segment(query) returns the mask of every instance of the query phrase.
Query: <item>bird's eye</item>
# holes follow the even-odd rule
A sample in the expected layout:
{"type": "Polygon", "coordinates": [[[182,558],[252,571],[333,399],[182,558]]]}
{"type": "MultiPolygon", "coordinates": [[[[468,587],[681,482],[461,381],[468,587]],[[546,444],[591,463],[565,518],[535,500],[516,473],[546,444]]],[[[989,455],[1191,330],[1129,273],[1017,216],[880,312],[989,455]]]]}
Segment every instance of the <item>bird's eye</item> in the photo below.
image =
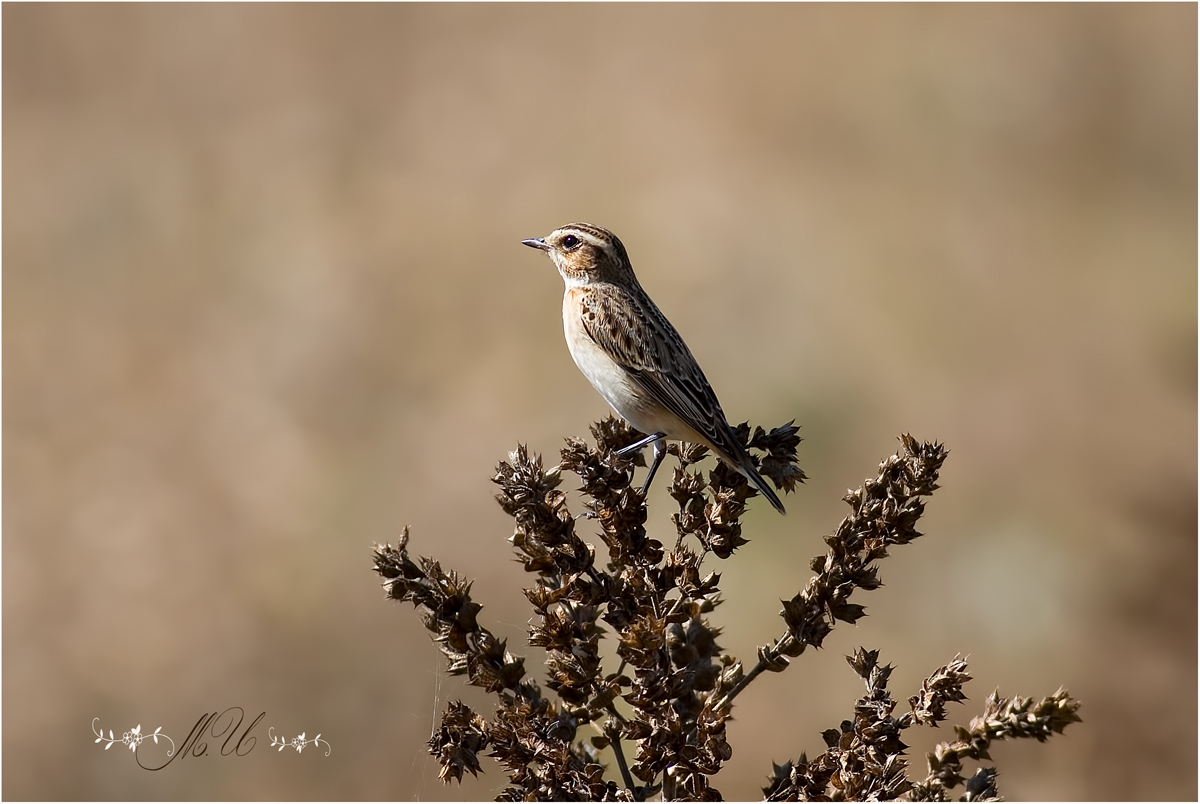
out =
{"type": "Polygon", "coordinates": [[[574,235],[569,234],[564,237],[561,242],[562,248],[567,251],[571,251],[577,248],[581,245],[581,240],[574,235]]]}

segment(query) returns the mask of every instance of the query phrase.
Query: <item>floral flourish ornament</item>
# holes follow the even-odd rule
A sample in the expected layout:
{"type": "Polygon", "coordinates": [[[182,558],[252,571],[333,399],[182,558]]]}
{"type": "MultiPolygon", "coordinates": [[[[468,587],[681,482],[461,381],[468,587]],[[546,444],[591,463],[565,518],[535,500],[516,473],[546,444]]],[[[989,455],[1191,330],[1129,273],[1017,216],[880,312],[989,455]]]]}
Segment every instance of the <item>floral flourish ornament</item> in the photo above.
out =
{"type": "Polygon", "coordinates": [[[273,734],[273,727],[271,727],[268,732],[271,737],[271,746],[277,747],[280,752],[285,748],[290,747],[295,749],[297,753],[301,753],[304,747],[311,744],[324,743],[327,748],[325,756],[329,756],[331,752],[331,745],[326,741],[321,739],[320,733],[311,739],[306,739],[304,732],[289,741],[282,737],[275,737],[273,734]]]}
{"type": "Polygon", "coordinates": [[[173,740],[167,735],[161,733],[161,725],[152,734],[141,735],[141,728],[140,724],[128,731],[124,732],[122,738],[115,738],[113,731],[109,730],[107,739],[103,733],[103,729],[97,729],[98,716],[92,721],[93,733],[98,736],[94,743],[106,742],[105,751],[115,744],[122,744],[135,752],[142,742],[147,739],[152,739],[156,745],[160,737],[170,742],[172,747],[166,754],[171,757],[175,749],[173,740]]]}

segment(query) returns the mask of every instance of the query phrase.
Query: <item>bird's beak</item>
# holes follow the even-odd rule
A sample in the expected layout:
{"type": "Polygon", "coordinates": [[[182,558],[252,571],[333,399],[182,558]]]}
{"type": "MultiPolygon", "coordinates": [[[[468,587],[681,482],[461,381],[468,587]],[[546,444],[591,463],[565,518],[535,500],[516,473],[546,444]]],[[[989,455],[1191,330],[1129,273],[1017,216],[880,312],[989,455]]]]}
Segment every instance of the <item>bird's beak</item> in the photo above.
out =
{"type": "Polygon", "coordinates": [[[521,241],[524,245],[545,251],[549,251],[549,247],[543,238],[536,238],[532,239],[528,239],[521,241]]]}

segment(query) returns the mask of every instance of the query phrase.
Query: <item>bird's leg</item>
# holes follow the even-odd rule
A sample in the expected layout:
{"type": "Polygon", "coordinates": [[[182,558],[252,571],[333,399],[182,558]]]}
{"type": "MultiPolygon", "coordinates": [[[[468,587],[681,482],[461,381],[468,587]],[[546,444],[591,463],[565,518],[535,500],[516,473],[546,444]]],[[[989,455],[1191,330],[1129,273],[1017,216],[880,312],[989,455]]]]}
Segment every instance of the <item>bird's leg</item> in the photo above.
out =
{"type": "Polygon", "coordinates": [[[665,438],[665,433],[659,432],[652,435],[647,436],[632,444],[618,450],[613,454],[623,457],[628,454],[638,451],[648,444],[655,442],[659,442],[665,438]]]}
{"type": "Polygon", "coordinates": [[[637,451],[649,444],[653,444],[654,450],[654,459],[651,465],[646,479],[640,491],[641,496],[645,497],[653,477],[667,452],[665,440],[666,433],[659,432],[645,437],[634,443],[618,450],[614,454],[618,456],[624,456],[637,451]]]}
{"type": "Polygon", "coordinates": [[[645,481],[640,491],[641,496],[645,498],[652,480],[656,472],[667,453],[666,441],[660,435],[659,439],[653,442],[654,448],[654,458],[645,481]]]}

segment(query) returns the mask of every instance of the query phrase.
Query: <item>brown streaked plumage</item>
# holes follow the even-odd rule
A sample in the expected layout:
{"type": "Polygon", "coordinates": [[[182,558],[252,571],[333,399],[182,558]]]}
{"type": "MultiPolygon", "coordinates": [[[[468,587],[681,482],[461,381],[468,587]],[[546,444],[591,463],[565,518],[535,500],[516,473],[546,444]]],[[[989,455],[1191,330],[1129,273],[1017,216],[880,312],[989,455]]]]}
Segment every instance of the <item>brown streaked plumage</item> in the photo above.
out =
{"type": "Polygon", "coordinates": [[[680,335],[640,286],[623,245],[613,233],[592,224],[572,223],[542,238],[521,241],[526,245],[545,251],[558,269],[566,285],[563,309],[564,327],[568,347],[579,369],[622,418],[650,437],[625,448],[631,451],[653,442],[656,455],[642,490],[647,488],[665,453],[664,438],[703,444],[750,481],[783,514],[784,507],[735,436],[708,381],[680,335]]]}

